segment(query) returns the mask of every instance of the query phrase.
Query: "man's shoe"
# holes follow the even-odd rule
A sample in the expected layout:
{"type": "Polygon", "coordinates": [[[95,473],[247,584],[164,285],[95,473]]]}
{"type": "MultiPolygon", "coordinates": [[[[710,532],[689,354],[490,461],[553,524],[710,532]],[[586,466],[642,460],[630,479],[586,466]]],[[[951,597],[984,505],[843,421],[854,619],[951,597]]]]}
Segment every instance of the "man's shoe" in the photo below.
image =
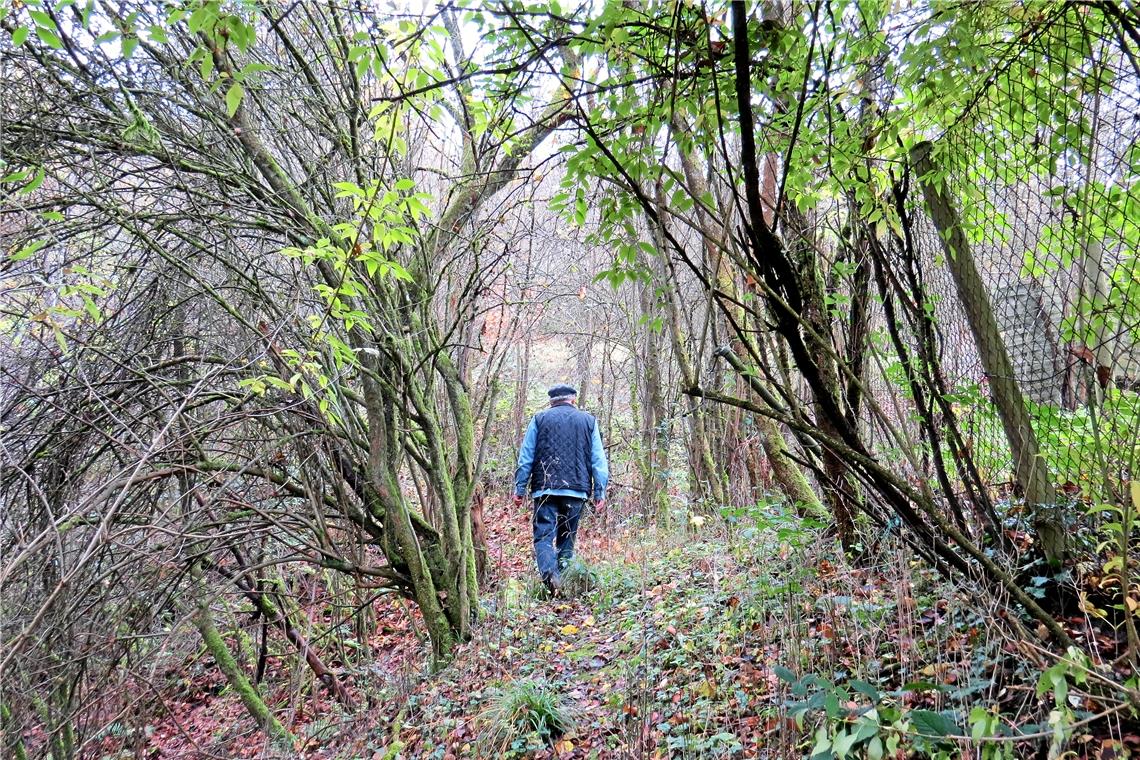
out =
{"type": "Polygon", "coordinates": [[[562,582],[560,576],[557,574],[553,574],[543,579],[543,582],[552,597],[557,596],[561,590],[562,586],[562,582]]]}

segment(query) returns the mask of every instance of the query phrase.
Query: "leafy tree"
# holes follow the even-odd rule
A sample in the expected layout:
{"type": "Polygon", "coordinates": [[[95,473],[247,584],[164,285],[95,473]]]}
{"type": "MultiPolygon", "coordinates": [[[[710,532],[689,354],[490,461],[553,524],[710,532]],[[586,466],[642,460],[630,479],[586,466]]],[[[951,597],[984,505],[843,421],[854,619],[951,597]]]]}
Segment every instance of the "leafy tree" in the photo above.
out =
{"type": "MultiPolygon", "coordinates": [[[[489,234],[500,218],[485,212],[564,116],[563,96],[532,80],[535,57],[503,49],[480,61],[465,53],[455,12],[386,17],[353,4],[298,3],[290,6],[196,0],[174,4],[31,3],[5,7],[4,183],[15,202],[5,208],[5,277],[13,286],[4,315],[10,361],[5,361],[5,502],[31,526],[5,565],[5,578],[23,587],[24,615],[5,625],[5,670],[31,646],[53,647],[42,631],[70,605],[102,593],[96,580],[110,561],[139,565],[145,576],[175,566],[177,582],[210,572],[232,581],[287,637],[296,630],[260,568],[293,561],[344,573],[373,589],[396,591],[417,603],[439,660],[468,636],[479,606],[471,506],[480,464],[475,427],[493,405],[494,383],[476,384],[464,337],[505,258],[489,234]],[[133,530],[148,556],[127,557],[106,531],[133,530]],[[34,557],[57,570],[36,593],[34,557]],[[409,477],[425,485],[417,504],[406,485],[409,477]],[[161,534],[196,536],[191,542],[155,539],[161,534]],[[215,511],[232,498],[247,506],[215,511]],[[499,73],[477,81],[481,66],[499,73]]],[[[196,617],[209,644],[218,645],[204,600],[196,617]]],[[[149,598],[151,624],[162,603],[149,598]]]]}

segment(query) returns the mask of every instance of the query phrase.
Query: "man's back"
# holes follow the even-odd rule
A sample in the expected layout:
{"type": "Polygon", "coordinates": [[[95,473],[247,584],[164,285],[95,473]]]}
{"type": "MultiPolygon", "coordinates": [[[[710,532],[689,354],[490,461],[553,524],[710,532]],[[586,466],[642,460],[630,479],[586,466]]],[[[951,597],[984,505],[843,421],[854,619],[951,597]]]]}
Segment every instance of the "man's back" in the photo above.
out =
{"type": "Polygon", "coordinates": [[[547,409],[537,414],[534,419],[536,429],[534,461],[530,485],[534,491],[569,489],[587,494],[593,491],[591,464],[591,451],[596,422],[593,416],[569,404],[561,404],[547,409]]]}

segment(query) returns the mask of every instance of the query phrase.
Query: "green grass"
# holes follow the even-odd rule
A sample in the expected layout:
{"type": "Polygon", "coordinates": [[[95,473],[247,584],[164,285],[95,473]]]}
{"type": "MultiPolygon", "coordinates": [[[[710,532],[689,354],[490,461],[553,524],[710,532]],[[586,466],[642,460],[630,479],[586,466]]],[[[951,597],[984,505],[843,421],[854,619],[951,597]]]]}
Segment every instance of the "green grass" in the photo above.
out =
{"type": "Polygon", "coordinates": [[[598,574],[579,557],[575,556],[563,570],[561,574],[562,582],[562,595],[567,598],[578,598],[598,587],[598,574]]]}
{"type": "Polygon", "coordinates": [[[506,684],[496,689],[482,717],[486,724],[479,741],[486,756],[508,756],[549,745],[570,731],[574,723],[573,714],[564,703],[557,686],[544,681],[532,680],[518,680],[506,684]]]}

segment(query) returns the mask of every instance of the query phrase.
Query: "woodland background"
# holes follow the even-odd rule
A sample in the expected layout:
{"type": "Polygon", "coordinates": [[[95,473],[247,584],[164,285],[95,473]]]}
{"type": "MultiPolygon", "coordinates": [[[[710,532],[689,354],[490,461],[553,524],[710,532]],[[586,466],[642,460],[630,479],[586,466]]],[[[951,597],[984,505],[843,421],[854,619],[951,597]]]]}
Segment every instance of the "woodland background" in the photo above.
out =
{"type": "Polygon", "coordinates": [[[1131,2],[764,2],[463,2],[422,7],[344,2],[9,0],[0,5],[0,241],[0,713],[6,757],[1123,757],[1138,752],[1140,359],[1140,17],[1131,2]],[[532,579],[528,514],[508,504],[517,443],[552,383],[570,381],[601,424],[614,476],[607,510],[587,517],[569,594],[549,601],[532,579]]]}

